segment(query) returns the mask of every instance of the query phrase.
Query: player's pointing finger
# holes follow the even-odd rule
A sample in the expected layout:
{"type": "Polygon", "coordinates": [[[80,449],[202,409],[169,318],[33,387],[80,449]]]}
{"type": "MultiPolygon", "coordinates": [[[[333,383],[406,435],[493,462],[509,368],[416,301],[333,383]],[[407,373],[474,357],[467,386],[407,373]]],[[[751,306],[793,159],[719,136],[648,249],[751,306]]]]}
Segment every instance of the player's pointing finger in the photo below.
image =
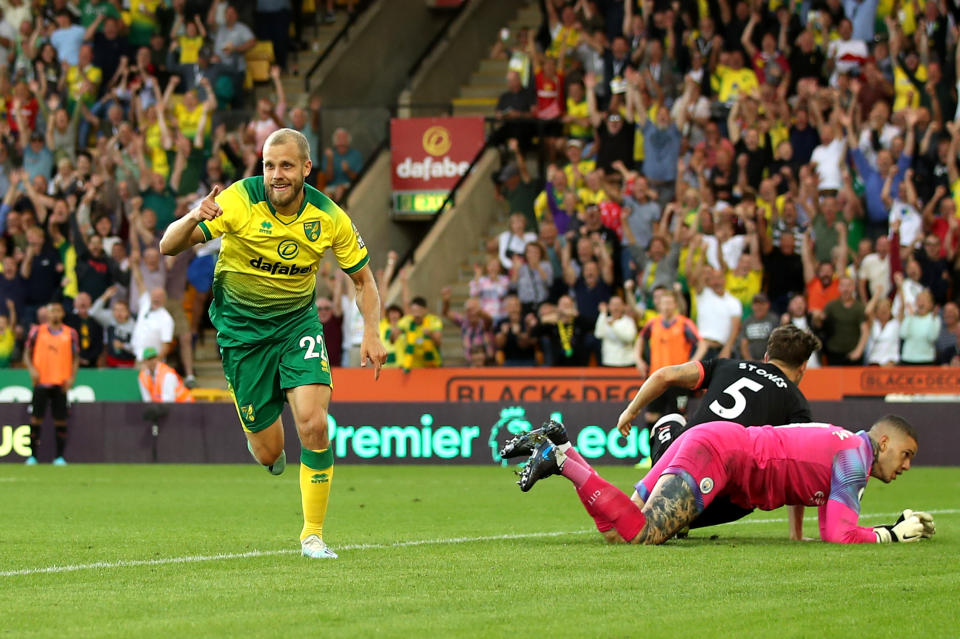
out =
{"type": "Polygon", "coordinates": [[[205,199],[212,200],[219,194],[220,190],[220,186],[217,184],[218,185],[214,185],[211,191],[205,199]]]}

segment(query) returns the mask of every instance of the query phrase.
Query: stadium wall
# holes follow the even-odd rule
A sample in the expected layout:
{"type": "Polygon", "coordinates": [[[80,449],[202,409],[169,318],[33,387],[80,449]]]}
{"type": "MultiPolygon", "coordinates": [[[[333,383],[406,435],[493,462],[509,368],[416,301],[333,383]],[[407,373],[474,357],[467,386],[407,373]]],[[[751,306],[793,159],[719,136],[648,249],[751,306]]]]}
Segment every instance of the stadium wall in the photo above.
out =
{"type": "MultiPolygon", "coordinates": [[[[619,399],[606,401],[362,402],[334,402],[330,412],[331,442],[338,461],[347,463],[464,464],[504,463],[495,453],[510,434],[533,427],[550,417],[562,419],[583,456],[598,463],[630,464],[647,455],[647,434],[644,428],[623,439],[616,434],[615,423],[625,403],[619,399]]],[[[70,440],[66,456],[70,462],[105,463],[246,463],[250,461],[234,405],[222,403],[158,405],[119,402],[73,403],[70,416],[70,440]],[[167,413],[162,418],[147,413],[160,407],[167,413]]],[[[956,407],[947,403],[891,403],[877,397],[812,403],[814,418],[856,430],[867,427],[882,414],[897,412],[916,425],[921,439],[917,465],[960,466],[960,430],[948,417],[956,407]]],[[[0,462],[21,462],[30,454],[28,404],[0,404],[0,462]]],[[[299,447],[289,408],[285,418],[287,458],[299,459],[299,447]]],[[[53,426],[48,420],[37,456],[42,463],[53,458],[53,426]]]]}

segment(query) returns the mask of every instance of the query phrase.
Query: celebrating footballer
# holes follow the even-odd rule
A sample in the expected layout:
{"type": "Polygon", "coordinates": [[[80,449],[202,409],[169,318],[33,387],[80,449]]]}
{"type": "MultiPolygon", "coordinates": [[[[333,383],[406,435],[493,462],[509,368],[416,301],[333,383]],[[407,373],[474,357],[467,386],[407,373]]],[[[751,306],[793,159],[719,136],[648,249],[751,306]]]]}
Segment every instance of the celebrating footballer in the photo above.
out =
{"type": "Polygon", "coordinates": [[[329,442],[327,415],[333,385],[322,328],[314,307],[317,265],[327,249],[331,247],[340,267],[350,276],[356,288],[356,301],[363,317],[362,365],[372,364],[376,379],[387,356],[378,334],[380,300],[365,245],[347,214],[324,194],[303,182],[312,169],[308,140],[299,132],[285,127],[270,135],[263,146],[263,175],[239,180],[221,192],[217,185],[199,205],[167,228],[160,243],[162,253],[173,256],[193,245],[222,237],[222,246],[215,269],[210,317],[218,335],[224,371],[252,456],[272,474],[281,475],[286,464],[281,414],[285,401],[290,404],[301,445],[300,484],[304,522],[300,536],[302,555],[314,558],[336,558],[336,554],[325,545],[322,534],[333,475],[333,457],[329,442]]]}

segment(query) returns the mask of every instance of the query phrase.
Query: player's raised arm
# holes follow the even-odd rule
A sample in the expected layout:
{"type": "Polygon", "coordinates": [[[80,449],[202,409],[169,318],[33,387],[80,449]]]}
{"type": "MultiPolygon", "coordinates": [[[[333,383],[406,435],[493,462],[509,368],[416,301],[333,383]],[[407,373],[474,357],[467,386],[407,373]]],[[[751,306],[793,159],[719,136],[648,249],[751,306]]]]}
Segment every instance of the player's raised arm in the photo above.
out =
{"type": "Polygon", "coordinates": [[[698,362],[688,362],[684,364],[664,367],[659,369],[647,378],[628,406],[622,413],[618,422],[618,431],[625,436],[630,432],[631,423],[645,406],[663,394],[668,388],[676,386],[691,390],[696,388],[703,379],[703,366],[698,362]]]}
{"type": "Polygon", "coordinates": [[[375,379],[379,378],[381,368],[386,361],[387,353],[379,337],[380,303],[376,282],[369,264],[365,264],[360,270],[349,274],[356,288],[356,302],[364,321],[364,330],[361,345],[361,366],[366,367],[368,359],[374,367],[375,379]]]}
{"type": "Polygon", "coordinates": [[[201,201],[199,205],[168,226],[160,241],[160,249],[163,254],[173,256],[204,240],[204,234],[198,226],[200,222],[214,219],[222,215],[223,211],[215,200],[220,191],[219,185],[215,185],[209,194],[201,201]]]}

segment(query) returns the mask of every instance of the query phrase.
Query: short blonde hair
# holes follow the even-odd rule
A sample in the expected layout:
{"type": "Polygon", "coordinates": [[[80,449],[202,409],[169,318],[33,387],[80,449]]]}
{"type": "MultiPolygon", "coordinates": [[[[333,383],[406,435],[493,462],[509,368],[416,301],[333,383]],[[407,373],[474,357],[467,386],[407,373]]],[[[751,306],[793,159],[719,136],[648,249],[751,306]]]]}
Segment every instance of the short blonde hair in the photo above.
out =
{"type": "Polygon", "coordinates": [[[308,140],[302,133],[296,130],[288,128],[282,128],[273,132],[267,139],[264,144],[264,148],[278,144],[285,144],[293,141],[297,145],[301,161],[307,161],[310,157],[310,149],[308,140]]]}

